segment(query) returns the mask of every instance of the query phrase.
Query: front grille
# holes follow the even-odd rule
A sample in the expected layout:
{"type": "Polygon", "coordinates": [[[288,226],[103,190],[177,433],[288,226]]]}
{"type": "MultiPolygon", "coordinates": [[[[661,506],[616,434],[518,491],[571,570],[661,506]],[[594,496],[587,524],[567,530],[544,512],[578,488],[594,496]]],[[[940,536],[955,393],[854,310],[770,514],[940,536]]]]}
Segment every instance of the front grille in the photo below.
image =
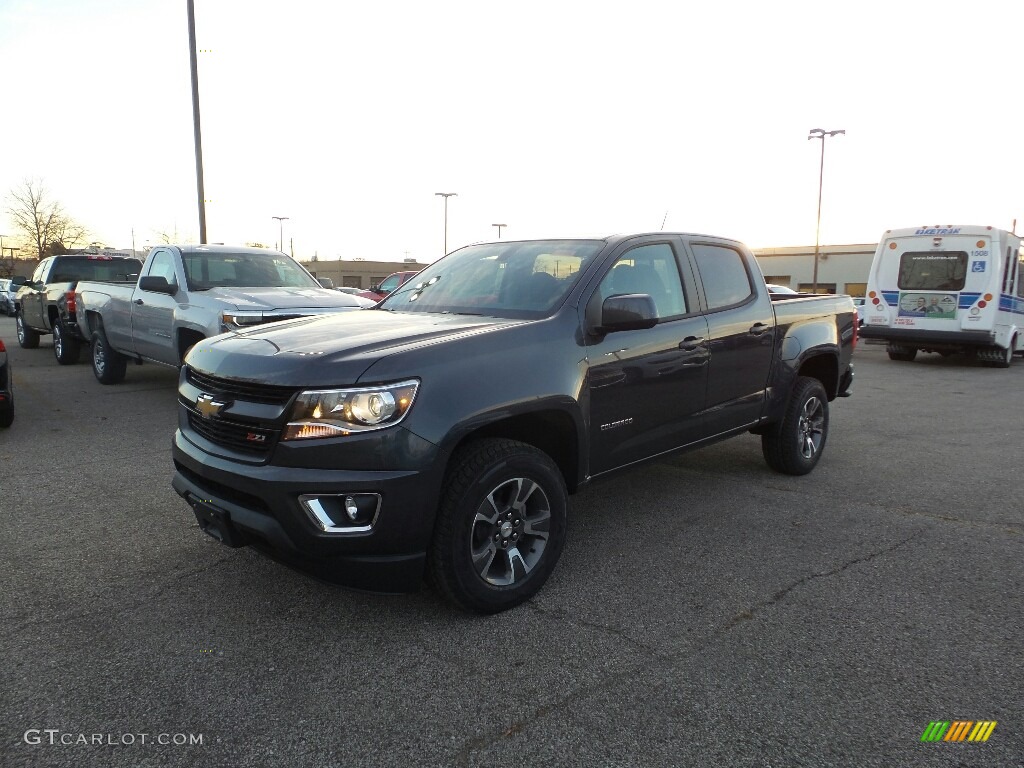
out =
{"type": "Polygon", "coordinates": [[[186,377],[188,381],[203,391],[212,394],[225,395],[231,398],[266,404],[285,405],[297,390],[292,387],[264,384],[231,379],[226,379],[208,375],[200,372],[189,366],[186,371],[186,377]]]}
{"type": "Polygon", "coordinates": [[[216,417],[208,419],[189,409],[188,414],[189,425],[194,431],[215,444],[255,455],[266,455],[277,440],[281,430],[264,428],[226,420],[216,417]]]}

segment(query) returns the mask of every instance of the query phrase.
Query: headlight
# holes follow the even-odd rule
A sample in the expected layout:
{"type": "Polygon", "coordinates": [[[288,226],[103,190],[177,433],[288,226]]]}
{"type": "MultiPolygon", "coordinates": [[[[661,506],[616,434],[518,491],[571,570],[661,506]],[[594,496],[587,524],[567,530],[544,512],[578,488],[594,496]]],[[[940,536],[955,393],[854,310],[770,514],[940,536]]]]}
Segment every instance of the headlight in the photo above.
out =
{"type": "Polygon", "coordinates": [[[258,312],[237,312],[225,311],[221,313],[221,319],[222,327],[229,330],[236,330],[242,328],[260,324],[264,322],[263,314],[258,312]]]}
{"type": "Polygon", "coordinates": [[[419,384],[419,380],[409,380],[401,382],[371,387],[306,391],[300,393],[293,408],[282,436],[282,440],[293,440],[343,436],[351,433],[371,431],[392,426],[400,422],[412,406],[419,384]]]}

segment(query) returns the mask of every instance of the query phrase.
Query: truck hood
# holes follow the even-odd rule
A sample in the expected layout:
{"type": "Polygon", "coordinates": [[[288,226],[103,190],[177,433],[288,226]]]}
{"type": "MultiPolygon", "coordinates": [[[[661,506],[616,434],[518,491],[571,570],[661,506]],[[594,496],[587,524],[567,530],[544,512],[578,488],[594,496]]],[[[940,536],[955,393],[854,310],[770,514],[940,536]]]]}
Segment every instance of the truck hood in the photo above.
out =
{"type": "Polygon", "coordinates": [[[207,296],[232,305],[239,311],[263,311],[309,309],[364,308],[375,304],[359,297],[330,289],[314,287],[304,288],[273,287],[263,288],[242,288],[216,287],[202,293],[207,296]]]}
{"type": "Polygon", "coordinates": [[[199,370],[213,376],[308,388],[352,385],[375,362],[387,355],[431,345],[451,342],[465,336],[493,332],[529,321],[473,316],[420,313],[399,313],[382,310],[368,310],[302,318],[215,336],[198,343],[188,355],[185,362],[199,370]]]}

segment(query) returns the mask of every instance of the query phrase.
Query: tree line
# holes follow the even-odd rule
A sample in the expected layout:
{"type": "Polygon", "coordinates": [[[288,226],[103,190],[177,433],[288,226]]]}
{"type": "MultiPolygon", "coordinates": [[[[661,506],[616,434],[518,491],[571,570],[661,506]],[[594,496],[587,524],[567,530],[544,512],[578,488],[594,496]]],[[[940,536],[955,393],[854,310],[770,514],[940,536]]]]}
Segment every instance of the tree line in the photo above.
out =
{"type": "Polygon", "coordinates": [[[14,255],[16,251],[24,251],[22,256],[42,258],[66,253],[77,244],[86,240],[89,234],[87,229],[66,212],[61,204],[51,197],[43,182],[37,179],[26,179],[7,193],[6,212],[14,231],[9,236],[20,243],[19,247],[4,246],[0,252],[0,276],[12,276],[15,265],[14,255]]]}

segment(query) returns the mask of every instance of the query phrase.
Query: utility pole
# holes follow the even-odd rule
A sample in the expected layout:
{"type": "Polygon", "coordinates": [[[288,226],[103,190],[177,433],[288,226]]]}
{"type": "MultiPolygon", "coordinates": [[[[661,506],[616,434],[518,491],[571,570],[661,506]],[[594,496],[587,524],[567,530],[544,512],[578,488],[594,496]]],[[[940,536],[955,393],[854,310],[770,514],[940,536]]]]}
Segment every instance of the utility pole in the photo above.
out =
{"type": "Polygon", "coordinates": [[[845,135],[845,130],[841,130],[825,131],[824,129],[816,128],[809,131],[808,140],[817,138],[821,140],[821,156],[819,174],[819,190],[816,237],[816,241],[813,267],[812,292],[817,293],[818,289],[818,272],[820,248],[820,227],[822,192],[825,137],[833,137],[840,134],[845,135]]]}

